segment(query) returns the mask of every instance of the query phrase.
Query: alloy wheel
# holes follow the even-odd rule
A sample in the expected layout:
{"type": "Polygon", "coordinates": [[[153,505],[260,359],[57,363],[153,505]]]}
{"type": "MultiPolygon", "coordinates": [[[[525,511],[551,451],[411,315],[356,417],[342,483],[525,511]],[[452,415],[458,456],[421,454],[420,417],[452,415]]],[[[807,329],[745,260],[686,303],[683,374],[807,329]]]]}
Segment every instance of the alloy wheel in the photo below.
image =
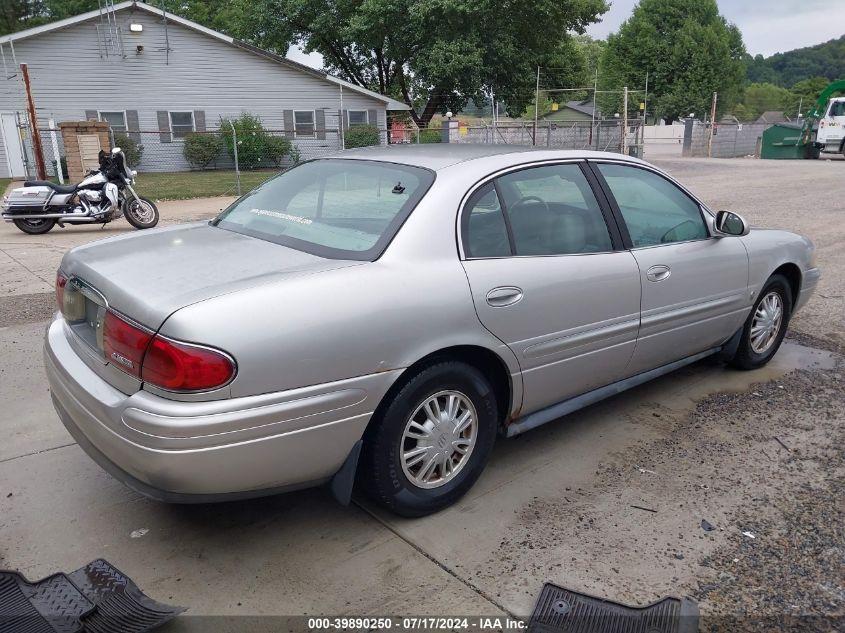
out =
{"type": "Polygon", "coordinates": [[[144,200],[134,200],[130,206],[130,212],[140,224],[149,224],[154,218],[155,213],[151,204],[144,200]]]}
{"type": "Polygon", "coordinates": [[[419,488],[430,489],[442,486],[453,480],[468,462],[476,443],[478,432],[478,420],[475,408],[467,396],[458,391],[446,390],[427,397],[415,410],[406,423],[400,446],[402,471],[409,481],[419,488]]]}
{"type": "Polygon", "coordinates": [[[769,350],[777,338],[783,321],[783,303],[779,293],[773,291],[765,295],[758,305],[751,326],[750,335],[751,349],[758,354],[762,354],[769,350]]]}

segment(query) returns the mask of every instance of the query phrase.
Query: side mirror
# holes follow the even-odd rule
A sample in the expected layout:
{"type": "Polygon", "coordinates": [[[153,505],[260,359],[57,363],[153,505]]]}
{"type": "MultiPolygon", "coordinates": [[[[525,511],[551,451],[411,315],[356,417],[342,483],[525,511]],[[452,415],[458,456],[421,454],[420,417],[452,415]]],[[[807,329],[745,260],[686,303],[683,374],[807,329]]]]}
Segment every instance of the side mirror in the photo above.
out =
{"type": "Polygon", "coordinates": [[[741,216],[732,212],[723,210],[717,213],[715,221],[715,229],[718,235],[727,236],[745,236],[750,232],[750,228],[741,216]]]}

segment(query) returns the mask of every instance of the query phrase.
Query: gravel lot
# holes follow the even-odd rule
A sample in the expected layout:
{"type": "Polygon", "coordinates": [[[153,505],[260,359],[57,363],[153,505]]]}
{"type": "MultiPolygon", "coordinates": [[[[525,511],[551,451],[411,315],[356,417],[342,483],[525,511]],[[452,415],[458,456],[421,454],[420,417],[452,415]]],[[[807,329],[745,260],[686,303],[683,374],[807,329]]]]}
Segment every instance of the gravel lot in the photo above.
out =
{"type": "MultiPolygon", "coordinates": [[[[287,614],[410,615],[475,614],[528,616],[544,581],[633,604],[645,604],[665,595],[687,595],[699,601],[703,631],[845,630],[845,308],[845,228],[841,206],[845,191],[845,161],[788,161],[666,159],[656,161],[713,206],[739,212],[755,225],[791,229],[810,236],[816,244],[823,278],[814,300],[794,319],[787,342],[770,365],[756,372],[737,372],[707,360],[601,403],[567,419],[497,445],[490,467],[463,502],[435,516],[415,521],[396,519],[360,500],[349,509],[340,508],[318,490],[235,504],[186,507],[164,506],[132,494],[101,471],[74,445],[54,416],[40,363],[40,337],[52,307],[51,278],[62,252],[71,245],[128,230],[123,222],[102,231],[79,227],[32,238],[5,224],[0,232],[0,392],[7,438],[0,445],[0,567],[20,569],[33,579],[104,556],[135,579],[153,597],[190,606],[192,614],[227,616],[287,614]],[[142,539],[129,539],[130,531],[149,528],[142,539]]],[[[212,216],[223,204],[222,200],[161,204],[163,222],[187,221],[212,216]]],[[[164,630],[213,630],[205,624],[184,620],[164,630]]],[[[252,630],[279,630],[275,624],[257,622],[252,630]]],[[[230,630],[243,630],[244,620],[234,620],[230,630]]]]}

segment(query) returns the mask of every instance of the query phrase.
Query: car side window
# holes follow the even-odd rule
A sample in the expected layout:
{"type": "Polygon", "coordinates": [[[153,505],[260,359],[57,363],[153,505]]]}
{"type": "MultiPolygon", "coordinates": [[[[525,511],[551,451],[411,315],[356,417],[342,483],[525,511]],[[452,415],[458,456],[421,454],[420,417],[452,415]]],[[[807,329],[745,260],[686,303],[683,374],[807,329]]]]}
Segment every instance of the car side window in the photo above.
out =
{"type": "Polygon", "coordinates": [[[472,194],[465,207],[462,219],[462,227],[464,250],[467,257],[478,258],[511,256],[511,250],[504,217],[495,188],[492,183],[487,183],[472,194]]]}
{"type": "Polygon", "coordinates": [[[668,180],[648,170],[616,164],[597,164],[599,169],[616,201],[627,227],[634,247],[644,247],[709,238],[709,234],[699,205],[679,188],[668,180]]]}
{"type": "Polygon", "coordinates": [[[516,254],[524,256],[562,255],[613,251],[611,238],[599,205],[586,178],[578,164],[564,164],[528,168],[501,176],[496,180],[504,202],[506,214],[511,226],[516,254]]]}

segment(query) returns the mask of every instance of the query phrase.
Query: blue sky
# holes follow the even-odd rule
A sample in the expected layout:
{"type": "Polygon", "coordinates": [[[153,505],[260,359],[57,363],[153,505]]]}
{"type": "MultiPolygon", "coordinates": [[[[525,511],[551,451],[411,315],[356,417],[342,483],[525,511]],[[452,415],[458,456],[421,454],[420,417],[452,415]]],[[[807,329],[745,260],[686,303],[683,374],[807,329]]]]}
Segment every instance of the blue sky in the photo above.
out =
{"type": "MultiPolygon", "coordinates": [[[[747,50],[753,55],[760,53],[766,56],[779,52],[816,44],[845,35],[845,0],[718,0],[721,12],[730,21],[738,25],[743,34],[747,50]]],[[[630,15],[638,0],[611,0],[611,10],[603,16],[602,22],[591,26],[588,30],[589,35],[601,39],[617,29],[630,15]]],[[[323,65],[321,55],[304,55],[297,47],[292,47],[287,54],[292,59],[319,68],[323,65]]]]}

